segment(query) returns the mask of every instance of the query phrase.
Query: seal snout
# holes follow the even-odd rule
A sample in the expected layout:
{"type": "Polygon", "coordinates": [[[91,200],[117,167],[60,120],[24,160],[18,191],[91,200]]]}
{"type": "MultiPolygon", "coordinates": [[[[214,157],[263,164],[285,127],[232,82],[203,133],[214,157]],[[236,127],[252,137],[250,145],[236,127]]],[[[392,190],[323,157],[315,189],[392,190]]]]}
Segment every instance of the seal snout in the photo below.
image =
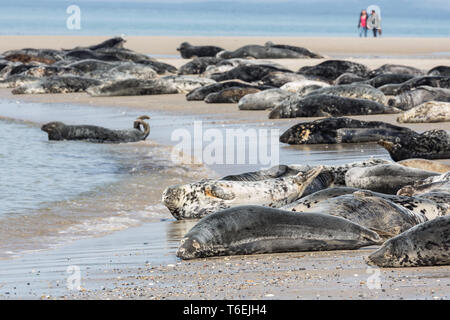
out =
{"type": "Polygon", "coordinates": [[[173,187],[169,187],[165,189],[162,195],[162,201],[165,206],[171,211],[179,207],[183,194],[182,190],[179,187],[175,186],[173,187]]]}
{"type": "Polygon", "coordinates": [[[200,252],[199,250],[201,247],[200,243],[195,239],[189,238],[188,237],[183,239],[182,238],[181,243],[179,248],[177,251],[176,256],[184,260],[199,258],[200,256],[200,252]]]}

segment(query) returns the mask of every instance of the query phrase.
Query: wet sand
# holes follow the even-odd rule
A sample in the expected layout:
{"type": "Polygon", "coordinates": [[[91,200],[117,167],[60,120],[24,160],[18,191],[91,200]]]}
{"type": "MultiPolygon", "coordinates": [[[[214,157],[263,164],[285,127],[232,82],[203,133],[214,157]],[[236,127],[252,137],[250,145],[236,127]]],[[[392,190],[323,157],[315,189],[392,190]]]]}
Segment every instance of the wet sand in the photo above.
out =
{"type": "MultiPolygon", "coordinates": [[[[178,242],[193,222],[176,222],[171,219],[124,230],[98,238],[80,240],[56,249],[27,254],[20,258],[0,262],[0,298],[89,299],[315,299],[448,299],[450,294],[450,267],[407,268],[393,269],[369,269],[362,258],[375,249],[374,247],[351,251],[341,251],[243,256],[181,261],[174,257],[178,242]],[[81,291],[72,291],[67,288],[68,273],[67,266],[80,266],[81,278],[81,291]]],[[[130,108],[144,111],[150,115],[152,111],[179,118],[208,119],[211,126],[217,125],[225,128],[243,124],[285,129],[298,122],[315,118],[306,118],[267,120],[268,111],[239,111],[236,104],[206,104],[202,101],[188,102],[182,94],[174,95],[93,98],[84,93],[52,95],[12,95],[9,89],[0,89],[0,98],[15,100],[20,102],[65,103],[105,107],[130,108]]],[[[8,44],[8,49],[24,47],[72,47],[76,45],[92,44],[102,40],[94,37],[46,39],[37,37],[15,37],[15,42],[8,44]]],[[[396,44],[395,39],[379,39],[385,43],[384,52],[370,52],[388,54],[429,54],[433,52],[450,51],[449,40],[443,39],[423,42],[424,46],[412,46],[409,39],[402,39],[403,49],[388,46],[396,44]]],[[[386,63],[406,64],[424,69],[443,64],[449,65],[449,59],[420,59],[412,57],[392,59],[351,58],[374,68],[386,63]]],[[[323,39],[276,39],[283,42],[305,46],[323,53],[342,52],[357,52],[354,47],[344,47],[349,42],[333,39],[335,46],[325,50],[317,50],[313,43],[324,45],[323,39]]],[[[142,52],[173,55],[173,45],[181,42],[181,38],[168,38],[161,42],[171,47],[155,46],[153,51],[150,42],[143,44],[137,38],[129,38],[129,47],[142,52]]],[[[280,159],[281,163],[301,163],[305,155],[312,150],[324,153],[323,146],[282,146],[285,158],[280,159]]],[[[217,41],[213,44],[229,47],[266,40],[240,38],[217,41]]],[[[405,124],[410,128],[421,131],[437,128],[450,130],[449,123],[405,124]]],[[[316,64],[321,60],[275,60],[291,69],[295,70],[304,65],[316,64]]],[[[354,118],[366,120],[380,120],[396,124],[396,115],[355,116],[354,118]]],[[[232,174],[241,172],[242,168],[225,165],[214,169],[221,174],[232,174]]],[[[367,158],[372,155],[381,153],[384,158],[388,153],[376,146],[359,156],[367,158]]],[[[212,38],[187,39],[195,44],[212,43],[212,38]]],[[[182,59],[163,59],[177,67],[187,61],[182,59]]],[[[351,162],[357,159],[338,159],[328,158],[327,161],[351,162]]],[[[169,136],[171,128],[167,126],[166,131],[157,136],[169,136]]],[[[159,37],[152,37],[152,41],[160,41],[159,37]]]]}

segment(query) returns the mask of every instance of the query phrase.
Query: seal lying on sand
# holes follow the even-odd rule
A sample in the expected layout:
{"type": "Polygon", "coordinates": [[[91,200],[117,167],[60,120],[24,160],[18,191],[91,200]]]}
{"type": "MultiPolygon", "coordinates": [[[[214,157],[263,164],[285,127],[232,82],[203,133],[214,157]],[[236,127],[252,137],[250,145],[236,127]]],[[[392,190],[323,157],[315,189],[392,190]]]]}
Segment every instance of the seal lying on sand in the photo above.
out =
{"type": "Polygon", "coordinates": [[[215,65],[221,61],[223,60],[218,58],[212,57],[202,57],[200,58],[196,58],[189,62],[181,66],[178,70],[178,74],[182,75],[191,74],[202,74],[207,68],[207,67],[211,65],[215,65]]]}
{"type": "Polygon", "coordinates": [[[392,163],[393,164],[385,164],[364,168],[353,168],[348,170],[345,176],[345,186],[350,187],[364,189],[389,194],[396,194],[399,189],[418,180],[421,180],[432,176],[436,176],[440,175],[434,172],[411,168],[392,163]]]}
{"type": "Polygon", "coordinates": [[[391,64],[384,64],[378,68],[371,71],[370,70],[369,76],[372,78],[382,74],[399,74],[410,75],[415,77],[424,75],[424,72],[416,68],[410,66],[391,64]]]}
{"type": "Polygon", "coordinates": [[[350,98],[321,94],[312,94],[305,97],[294,95],[287,98],[279,106],[272,110],[269,115],[269,119],[305,117],[335,117],[351,115],[364,115],[373,114],[394,113],[398,113],[401,111],[391,107],[387,107],[379,103],[370,100],[350,98]]]}
{"type": "Polygon", "coordinates": [[[223,51],[218,53],[217,57],[224,59],[237,58],[244,58],[267,59],[272,59],[303,58],[320,57],[316,54],[312,53],[308,50],[303,48],[290,46],[280,45],[274,45],[269,43],[265,46],[257,45],[247,45],[237,49],[233,51],[223,51]]]}
{"type": "Polygon", "coordinates": [[[290,72],[274,71],[269,73],[260,80],[262,84],[279,88],[285,84],[291,82],[304,80],[307,79],[303,76],[295,73],[290,72]]]}
{"type": "Polygon", "coordinates": [[[261,110],[272,109],[280,105],[282,101],[292,94],[284,90],[276,88],[274,89],[270,89],[259,92],[246,95],[239,100],[238,107],[241,110],[261,110]]]}
{"type": "Polygon", "coordinates": [[[450,121],[450,102],[429,101],[407,111],[406,111],[397,118],[397,121],[401,123],[425,123],[442,122],[446,122],[450,121]]]}
{"type": "Polygon", "coordinates": [[[186,99],[189,101],[198,101],[203,100],[210,94],[215,92],[219,92],[224,89],[233,87],[236,88],[252,88],[261,90],[269,89],[273,87],[253,85],[242,81],[235,81],[226,81],[222,82],[214,83],[210,85],[206,85],[193,90],[186,95],[186,99]]]}
{"type": "Polygon", "coordinates": [[[387,150],[394,161],[398,161],[406,159],[416,158],[431,159],[450,159],[450,134],[444,130],[431,130],[420,134],[410,135],[399,137],[397,137],[391,141],[386,141],[382,140],[377,142],[387,150]]]}
{"type": "Polygon", "coordinates": [[[100,85],[102,82],[98,80],[90,78],[86,78],[73,76],[57,76],[55,77],[45,78],[41,78],[40,80],[25,84],[12,90],[12,94],[33,94],[56,93],[62,93],[79,92],[86,91],[89,87],[100,85]]]}
{"type": "Polygon", "coordinates": [[[189,43],[188,42],[184,42],[180,44],[180,45],[177,49],[180,53],[182,57],[182,58],[187,59],[194,57],[215,57],[217,53],[218,53],[224,50],[223,48],[215,46],[193,46],[189,43]]]}
{"type": "MultiPolygon", "coordinates": [[[[414,226],[427,220],[423,214],[413,212],[386,199],[374,196],[370,196],[362,192],[354,192],[354,193],[331,198],[300,212],[319,212],[344,218],[376,232],[383,238],[390,238],[414,226]]],[[[285,210],[286,206],[281,209],[285,210]]]]}
{"type": "Polygon", "coordinates": [[[336,250],[349,250],[380,243],[381,239],[378,234],[348,220],[342,218],[316,213],[306,213],[302,214],[276,209],[257,206],[241,206],[217,212],[200,220],[184,237],[177,252],[177,256],[182,259],[190,259],[215,256],[288,252],[336,250]]]}
{"type": "Polygon", "coordinates": [[[89,125],[66,125],[61,122],[51,122],[46,124],[41,127],[42,130],[48,133],[48,140],[85,140],[90,142],[105,143],[111,143],[134,142],[144,140],[147,138],[150,132],[150,126],[143,120],[150,119],[148,116],[141,116],[135,120],[133,129],[125,130],[112,130],[101,127],[89,125]],[[144,131],[140,128],[142,124],[144,131]]]}
{"type": "Polygon", "coordinates": [[[387,95],[397,95],[421,86],[427,86],[441,88],[450,89],[450,77],[442,76],[424,76],[420,77],[416,77],[409,80],[403,83],[397,84],[389,84],[379,87],[382,92],[387,95]]]}
{"type": "Polygon", "coordinates": [[[127,79],[125,80],[121,80],[110,83],[103,84],[89,88],[86,92],[92,96],[122,96],[145,95],[168,94],[175,94],[179,92],[175,84],[165,80],[161,79],[142,80],[134,79],[127,79]]]}
{"type": "Polygon", "coordinates": [[[365,66],[361,64],[349,61],[343,60],[328,60],[326,61],[314,66],[306,66],[301,68],[297,73],[308,76],[318,77],[327,81],[331,82],[344,73],[352,73],[361,77],[367,77],[370,70],[365,66]]]}
{"type": "Polygon", "coordinates": [[[18,53],[14,53],[6,56],[3,58],[6,60],[14,62],[19,62],[27,64],[28,63],[35,62],[47,64],[52,64],[56,62],[56,60],[46,58],[32,55],[28,54],[18,53]]]}
{"type": "Polygon", "coordinates": [[[322,167],[317,167],[305,173],[300,173],[295,176],[251,182],[243,181],[228,181],[222,180],[202,181],[194,183],[169,187],[163,192],[162,201],[176,219],[185,219],[200,218],[216,211],[227,208],[251,203],[252,204],[275,207],[280,207],[299,198],[311,182],[320,174],[322,167]]]}
{"type": "Polygon", "coordinates": [[[349,85],[342,85],[325,87],[320,89],[315,90],[307,94],[307,96],[319,94],[333,95],[336,96],[352,98],[369,100],[377,102],[384,105],[387,101],[386,96],[379,90],[369,85],[363,84],[351,84],[349,85]]]}
{"type": "Polygon", "coordinates": [[[376,88],[380,87],[387,84],[398,84],[403,83],[413,78],[415,76],[408,74],[398,74],[389,73],[385,74],[380,74],[374,77],[369,80],[364,81],[364,83],[366,83],[376,88]]]}
{"type": "Polygon", "coordinates": [[[292,45],[275,44],[270,41],[269,41],[265,43],[266,47],[290,50],[301,54],[306,57],[312,58],[316,58],[320,59],[324,57],[319,54],[312,52],[307,49],[303,47],[291,46],[292,45]]]}
{"type": "Polygon", "coordinates": [[[442,174],[443,175],[434,176],[418,181],[413,182],[412,185],[408,185],[400,189],[397,193],[399,195],[404,195],[411,196],[418,195],[423,196],[424,194],[435,193],[450,193],[450,171],[442,174]]]}
{"type": "Polygon", "coordinates": [[[335,85],[339,85],[356,83],[361,82],[366,80],[366,78],[364,77],[359,76],[352,73],[348,73],[348,72],[342,74],[333,81],[334,86],[335,85]]]}
{"type": "Polygon", "coordinates": [[[440,173],[445,173],[449,171],[450,171],[450,165],[434,161],[423,159],[418,159],[420,158],[416,159],[408,159],[397,162],[397,164],[399,164],[408,167],[425,170],[440,173]]]}
{"type": "Polygon", "coordinates": [[[171,75],[169,76],[165,76],[160,78],[160,79],[168,82],[173,84],[177,89],[179,93],[188,93],[198,88],[208,85],[216,83],[213,79],[197,77],[195,76],[181,75],[175,76],[171,75]]]}
{"type": "Polygon", "coordinates": [[[425,266],[450,265],[450,216],[444,216],[418,225],[391,239],[384,243],[381,248],[370,255],[366,260],[367,264],[383,267],[414,267],[425,266]]]}
{"type": "Polygon", "coordinates": [[[337,118],[331,118],[321,119],[310,122],[304,122],[293,126],[283,133],[280,137],[280,142],[291,144],[326,144],[376,142],[382,139],[387,140],[399,135],[412,134],[415,132],[407,128],[396,126],[391,124],[379,121],[362,121],[345,117],[337,118]]]}
{"type": "Polygon", "coordinates": [[[260,92],[260,90],[255,88],[247,88],[233,87],[229,87],[231,88],[226,88],[218,92],[211,93],[205,97],[204,101],[207,103],[238,103],[240,99],[249,94],[252,94],[260,92]]]}
{"type": "MultiPolygon", "coordinates": [[[[314,90],[321,88],[328,87],[329,87],[329,84],[325,82],[321,81],[302,79],[303,80],[299,80],[291,82],[286,83],[280,87],[280,89],[294,93],[298,93],[302,92],[303,89],[307,87],[315,86],[314,90]]],[[[303,95],[305,94],[300,94],[303,95]]]]}
{"type": "Polygon", "coordinates": [[[429,70],[427,74],[433,76],[450,76],[450,66],[438,66],[429,70]]]}
{"type": "Polygon", "coordinates": [[[211,75],[210,78],[216,81],[223,81],[228,80],[237,79],[248,82],[260,81],[263,77],[267,76],[270,72],[277,71],[290,72],[290,70],[285,69],[281,69],[271,66],[263,65],[259,65],[247,64],[245,65],[241,65],[234,68],[228,71],[221,73],[211,75]]]}
{"type": "Polygon", "coordinates": [[[64,51],[69,51],[77,49],[81,49],[96,50],[108,48],[123,48],[123,46],[126,41],[124,38],[120,37],[115,37],[108,39],[98,44],[85,47],[76,47],[72,49],[67,49],[64,51]]]}
{"type": "Polygon", "coordinates": [[[404,110],[409,110],[424,103],[432,100],[437,101],[450,102],[450,89],[430,87],[431,86],[421,86],[408,91],[404,92],[388,100],[388,105],[404,110]]]}

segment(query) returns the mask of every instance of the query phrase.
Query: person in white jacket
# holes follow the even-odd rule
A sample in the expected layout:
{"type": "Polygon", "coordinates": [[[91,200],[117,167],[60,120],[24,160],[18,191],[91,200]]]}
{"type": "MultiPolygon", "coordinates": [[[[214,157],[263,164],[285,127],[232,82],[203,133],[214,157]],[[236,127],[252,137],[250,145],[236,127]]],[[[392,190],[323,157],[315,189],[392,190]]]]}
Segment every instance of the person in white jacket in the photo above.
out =
{"type": "Polygon", "coordinates": [[[373,31],[373,36],[376,37],[380,29],[381,32],[381,26],[380,19],[375,10],[372,10],[370,15],[367,21],[367,28],[373,31]]]}

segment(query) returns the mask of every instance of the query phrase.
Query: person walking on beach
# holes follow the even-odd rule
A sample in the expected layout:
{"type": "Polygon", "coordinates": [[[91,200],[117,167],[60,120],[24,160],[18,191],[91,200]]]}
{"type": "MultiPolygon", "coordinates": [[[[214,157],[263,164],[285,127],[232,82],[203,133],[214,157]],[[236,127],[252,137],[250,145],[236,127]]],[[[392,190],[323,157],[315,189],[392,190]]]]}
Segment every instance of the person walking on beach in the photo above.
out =
{"type": "Polygon", "coordinates": [[[376,37],[377,37],[378,30],[380,29],[380,19],[377,14],[375,10],[372,10],[371,14],[367,21],[367,27],[373,31],[373,36],[376,37]]]}
{"type": "Polygon", "coordinates": [[[358,29],[360,30],[359,35],[361,38],[364,33],[364,37],[367,37],[367,22],[368,16],[366,10],[362,10],[360,14],[360,16],[358,24],[358,29]]]}

